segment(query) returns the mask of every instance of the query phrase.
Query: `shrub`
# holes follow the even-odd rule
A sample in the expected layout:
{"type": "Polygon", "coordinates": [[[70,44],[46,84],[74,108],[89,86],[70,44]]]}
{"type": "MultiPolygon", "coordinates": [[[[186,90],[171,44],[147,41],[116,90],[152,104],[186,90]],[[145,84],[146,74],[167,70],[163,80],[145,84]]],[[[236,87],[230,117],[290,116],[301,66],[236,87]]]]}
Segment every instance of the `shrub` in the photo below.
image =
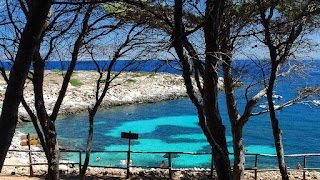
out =
{"type": "Polygon", "coordinates": [[[105,79],[101,79],[99,82],[102,84],[103,84],[107,81],[105,79]]]}
{"type": "Polygon", "coordinates": [[[73,86],[78,87],[83,85],[83,83],[76,79],[70,79],[70,84],[73,86]]]}
{"type": "Polygon", "coordinates": [[[136,82],[136,80],[134,79],[128,79],[127,82],[132,83],[136,82]]]}
{"type": "Polygon", "coordinates": [[[33,79],[33,73],[29,72],[28,74],[28,78],[33,79]]]}
{"type": "Polygon", "coordinates": [[[58,69],[51,69],[52,73],[53,72],[59,73],[61,71],[58,69]]]}

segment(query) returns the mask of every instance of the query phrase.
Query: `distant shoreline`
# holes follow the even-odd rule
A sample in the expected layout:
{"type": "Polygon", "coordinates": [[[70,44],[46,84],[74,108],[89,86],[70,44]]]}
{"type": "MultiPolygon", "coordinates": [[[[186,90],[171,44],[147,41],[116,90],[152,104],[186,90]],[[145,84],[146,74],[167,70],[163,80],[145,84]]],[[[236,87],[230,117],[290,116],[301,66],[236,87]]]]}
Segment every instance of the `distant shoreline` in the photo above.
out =
{"type": "MultiPolygon", "coordinates": [[[[100,110],[107,109],[113,107],[133,104],[152,103],[181,98],[188,97],[182,76],[177,74],[173,74],[164,72],[122,72],[118,77],[113,80],[107,93],[100,107],[100,110]]],[[[78,71],[74,71],[58,115],[59,117],[72,115],[85,112],[95,104],[95,96],[96,86],[99,74],[95,71],[82,70],[78,71]]],[[[52,111],[60,90],[63,80],[63,74],[66,72],[61,70],[46,70],[44,80],[44,99],[46,108],[49,115],[52,111]]],[[[24,97],[31,109],[35,112],[33,86],[31,81],[27,79],[25,84],[24,97]]],[[[31,121],[29,116],[21,103],[19,109],[19,123],[27,122],[31,121]]],[[[1,107],[5,95],[6,83],[3,79],[0,79],[0,103],[1,107]]],[[[223,91],[223,78],[219,78],[219,83],[218,88],[223,91]]],[[[99,88],[101,92],[103,87],[99,88]]],[[[102,87],[105,84],[101,84],[102,87]]]]}
{"type": "MultiPolygon", "coordinates": [[[[105,98],[99,109],[105,109],[117,106],[144,103],[153,103],[168,100],[178,99],[187,96],[183,80],[181,75],[166,73],[125,72],[124,72],[112,82],[105,98]]],[[[70,83],[65,97],[59,112],[59,116],[67,116],[87,111],[94,104],[95,100],[96,83],[98,79],[98,73],[94,71],[75,71],[71,79],[72,83],[70,83]]],[[[52,110],[59,93],[61,85],[63,80],[62,71],[54,70],[45,70],[44,89],[44,95],[45,105],[49,114],[50,114],[52,110]]],[[[34,111],[34,97],[33,88],[30,80],[27,80],[24,95],[25,100],[31,107],[34,111]]],[[[19,110],[19,119],[25,121],[29,121],[29,116],[21,104],[19,110]]],[[[0,101],[2,102],[4,96],[6,83],[2,80],[0,80],[1,87],[0,92],[0,101]]]]}

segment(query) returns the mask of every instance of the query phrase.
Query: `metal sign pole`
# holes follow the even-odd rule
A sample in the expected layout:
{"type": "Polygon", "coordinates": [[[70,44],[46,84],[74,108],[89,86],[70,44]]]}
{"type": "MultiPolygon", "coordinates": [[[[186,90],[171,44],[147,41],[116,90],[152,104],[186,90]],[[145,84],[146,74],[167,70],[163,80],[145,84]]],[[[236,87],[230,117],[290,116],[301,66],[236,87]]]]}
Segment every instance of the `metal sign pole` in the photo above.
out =
{"type": "MultiPolygon", "coordinates": [[[[127,174],[126,178],[128,179],[129,178],[130,170],[129,171],[130,165],[130,150],[131,142],[131,138],[129,138],[128,139],[128,145],[127,160],[127,174]]],[[[129,131],[129,137],[130,137],[131,133],[131,131],[129,131]]]]}
{"type": "Polygon", "coordinates": [[[121,132],[121,138],[125,138],[129,139],[128,141],[128,145],[127,160],[127,174],[126,178],[128,179],[130,174],[129,167],[130,169],[130,163],[131,159],[130,154],[131,148],[130,150],[131,143],[131,139],[138,139],[138,134],[136,133],[131,133],[131,131],[127,132],[129,133],[125,132],[121,132]]]}
{"type": "Polygon", "coordinates": [[[169,170],[169,179],[171,180],[172,178],[172,164],[171,157],[171,153],[169,152],[168,156],[169,154],[168,158],[169,170]]]}

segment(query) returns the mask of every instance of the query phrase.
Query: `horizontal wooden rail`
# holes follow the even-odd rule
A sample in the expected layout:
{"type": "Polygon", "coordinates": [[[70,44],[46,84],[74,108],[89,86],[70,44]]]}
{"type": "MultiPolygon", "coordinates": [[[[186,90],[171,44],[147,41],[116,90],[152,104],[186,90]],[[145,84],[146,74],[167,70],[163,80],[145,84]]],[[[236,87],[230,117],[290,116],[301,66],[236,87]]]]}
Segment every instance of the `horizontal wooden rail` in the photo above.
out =
{"type": "MultiPolygon", "coordinates": [[[[153,154],[163,154],[167,153],[176,154],[185,154],[198,155],[202,155],[211,154],[211,152],[191,152],[173,151],[169,151],[171,152],[165,151],[131,151],[131,153],[153,154]]],[[[283,155],[286,157],[294,157],[313,156],[320,156],[320,153],[309,153],[305,154],[293,154],[283,155]]],[[[95,153],[103,152],[108,153],[127,153],[127,151],[119,150],[120,151],[112,150],[93,150],[90,152],[95,153]]],[[[31,150],[15,149],[11,149],[8,151],[13,152],[43,152],[43,150],[31,150]]],[[[245,153],[245,156],[253,156],[257,155],[262,156],[276,157],[278,155],[271,154],[267,154],[249,153],[245,153]]],[[[60,149],[60,152],[75,152],[73,153],[79,152],[84,153],[87,151],[83,150],[72,150],[60,149]]],[[[233,155],[233,153],[229,153],[229,155],[233,155]]]]}
{"type": "Polygon", "coordinates": [[[301,170],[320,170],[320,168],[304,168],[301,170]]]}
{"type": "MultiPolygon", "coordinates": [[[[181,170],[194,171],[198,171],[193,168],[178,168],[172,169],[171,159],[174,154],[200,155],[210,155],[212,152],[169,152],[163,151],[155,152],[151,152],[145,151],[147,152],[137,151],[130,151],[130,153],[141,154],[168,154],[169,166],[163,169],[169,170],[169,178],[172,179],[172,172],[181,170]]],[[[258,168],[258,161],[259,157],[276,157],[276,155],[272,154],[245,153],[246,158],[251,156],[255,157],[254,162],[254,167],[246,168],[244,169],[250,171],[254,171],[255,175],[255,179],[257,179],[257,172],[275,171],[279,171],[279,169],[266,169],[258,168]]],[[[285,155],[285,157],[303,157],[303,167],[299,170],[303,172],[304,179],[306,171],[320,170],[320,167],[307,167],[307,157],[315,157],[319,156],[320,158],[320,153],[312,153],[308,154],[293,154],[285,155]]],[[[69,150],[61,149],[60,152],[71,153],[79,153],[79,162],[61,162],[60,164],[68,165],[69,164],[75,165],[79,165],[79,172],[81,171],[82,165],[82,153],[87,152],[84,150],[69,150]]],[[[42,163],[37,163],[29,162],[29,164],[4,164],[4,166],[13,166],[26,167],[30,167],[30,175],[32,175],[32,166],[37,165],[49,165],[46,162],[42,163]]],[[[31,157],[31,152],[35,153],[38,152],[44,152],[41,150],[23,150],[13,149],[9,152],[27,152],[31,157]]],[[[112,166],[108,166],[88,165],[91,167],[105,168],[122,169],[127,169],[126,167],[112,166]]],[[[128,153],[128,151],[111,151],[106,150],[102,151],[91,151],[91,153],[128,153]]],[[[150,168],[158,168],[160,167],[148,166],[131,166],[129,167],[150,168]]],[[[212,167],[211,173],[215,171],[212,167]]],[[[297,169],[292,169],[288,168],[289,171],[297,169]]],[[[201,171],[209,169],[202,169],[201,167],[201,171]]],[[[234,155],[231,152],[230,155],[234,155]]]]}

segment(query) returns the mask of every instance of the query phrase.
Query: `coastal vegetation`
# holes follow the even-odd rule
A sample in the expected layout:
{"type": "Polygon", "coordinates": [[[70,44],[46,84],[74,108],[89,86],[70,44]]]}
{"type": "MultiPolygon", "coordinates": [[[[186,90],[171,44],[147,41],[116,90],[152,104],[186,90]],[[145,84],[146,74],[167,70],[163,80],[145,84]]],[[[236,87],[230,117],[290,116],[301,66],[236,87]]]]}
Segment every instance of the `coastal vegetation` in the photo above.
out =
{"type": "Polygon", "coordinates": [[[57,69],[51,69],[50,71],[57,73],[61,72],[61,70],[57,69]]]}
{"type": "Polygon", "coordinates": [[[136,82],[136,80],[135,79],[131,79],[131,78],[126,81],[132,83],[136,82]]]}
{"type": "Polygon", "coordinates": [[[319,4],[318,0],[266,1],[221,1],[215,0],[197,1],[125,1],[121,2],[105,1],[69,1],[47,0],[37,1],[20,1],[6,1],[6,7],[1,7],[0,26],[4,32],[0,36],[3,56],[13,62],[9,77],[2,71],[2,75],[7,83],[0,119],[0,170],[1,170],[18,121],[18,106],[22,103],[36,129],[48,162],[48,170],[47,179],[59,179],[59,149],[55,122],[61,111],[61,107],[70,88],[69,84],[75,87],[81,87],[84,83],[74,76],[75,68],[79,59],[88,58],[93,61],[96,66],[95,76],[87,77],[94,85],[91,105],[88,109],[89,130],[84,165],[80,173],[80,179],[85,179],[86,171],[89,164],[93,135],[95,116],[110,89],[127,83],[135,84],[138,78],[146,75],[150,78],[155,78],[157,74],[136,72],[122,82],[112,84],[129,67],[135,64],[135,60],[160,58],[163,54],[175,60],[182,75],[187,93],[198,112],[198,123],[211,147],[216,172],[219,179],[244,179],[245,161],[244,157],[245,149],[242,135],[244,126],[252,116],[269,113],[272,124],[274,140],[278,158],[278,165],[283,179],[289,179],[284,157],[281,132],[275,111],[310,97],[319,91],[319,87],[309,87],[299,93],[297,97],[275,108],[272,98],[276,79],[289,75],[299,67],[292,60],[299,51],[305,51],[313,48],[312,44],[303,37],[319,31],[319,4]],[[46,105],[44,83],[46,62],[53,59],[71,60],[65,71],[51,70],[51,72],[61,74],[62,81],[50,111],[46,105]],[[250,66],[258,66],[261,71],[253,75],[245,71],[244,67],[234,67],[234,57],[240,50],[249,51],[245,46],[250,46],[257,51],[263,49],[267,52],[269,61],[263,61],[261,56],[254,56],[250,66]],[[226,128],[220,115],[218,93],[221,86],[220,81],[223,85],[233,140],[234,161],[232,166],[230,160],[226,137],[226,128]],[[244,76],[254,79],[246,87],[245,97],[247,101],[241,113],[235,94],[235,86],[244,76]],[[26,103],[24,89],[26,82],[32,82],[34,99],[32,103],[26,103]],[[258,112],[252,110],[265,94],[267,96],[269,109],[258,112]],[[112,72],[118,60],[129,56],[130,61],[117,71],[112,72]],[[111,59],[108,64],[100,65],[96,59],[111,59]],[[29,70],[32,64],[33,71],[29,70]]]}
{"type": "Polygon", "coordinates": [[[70,84],[73,86],[78,87],[83,85],[83,83],[77,79],[70,79],[70,84]]]}

